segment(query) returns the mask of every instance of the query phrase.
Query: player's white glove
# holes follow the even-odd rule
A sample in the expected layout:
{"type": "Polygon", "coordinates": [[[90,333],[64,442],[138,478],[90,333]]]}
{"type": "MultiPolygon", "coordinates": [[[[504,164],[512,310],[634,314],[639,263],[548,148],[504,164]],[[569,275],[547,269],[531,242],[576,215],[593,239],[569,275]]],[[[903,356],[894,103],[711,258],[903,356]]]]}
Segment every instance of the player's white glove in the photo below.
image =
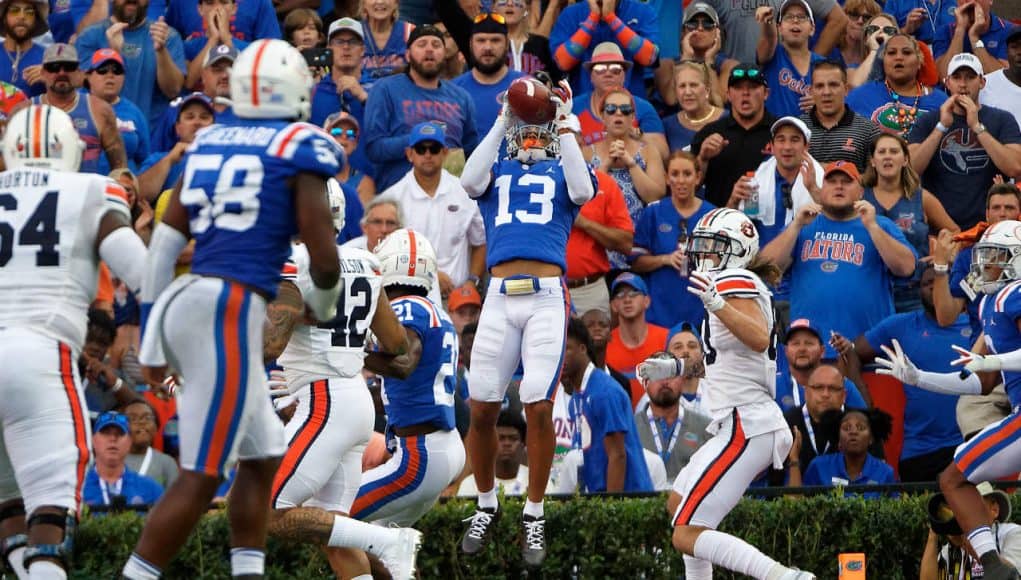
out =
{"type": "Polygon", "coordinates": [[[282,370],[271,370],[267,382],[270,393],[271,401],[272,399],[276,411],[280,411],[291,405],[296,399],[289,391],[287,387],[287,381],[282,370]]]}
{"type": "Polygon", "coordinates": [[[551,99],[557,105],[556,116],[556,120],[559,127],[567,127],[565,124],[572,115],[573,105],[573,92],[567,80],[561,80],[558,84],[558,88],[553,91],[551,99]]]}
{"type": "Polygon", "coordinates": [[[687,290],[698,297],[703,303],[707,311],[712,313],[724,308],[726,304],[725,300],[718,292],[711,276],[705,272],[696,271],[691,273],[688,279],[689,285],[687,290]]]}
{"type": "Polygon", "coordinates": [[[995,355],[984,355],[972,352],[956,345],[952,345],[953,350],[960,356],[951,362],[951,366],[964,366],[964,369],[974,372],[993,372],[1002,370],[1003,366],[1003,362],[1001,358],[995,355]]]}
{"type": "Polygon", "coordinates": [[[881,345],[881,349],[885,353],[887,358],[877,356],[874,361],[879,367],[876,372],[880,374],[892,376],[904,383],[914,385],[918,385],[920,381],[919,369],[914,364],[904,353],[897,339],[892,340],[893,350],[885,345],[881,345]]]}
{"type": "Polygon", "coordinates": [[[497,119],[497,123],[503,123],[505,127],[510,126],[513,121],[514,116],[506,96],[503,95],[501,109],[497,119]]]}
{"type": "Polygon", "coordinates": [[[647,358],[636,367],[636,375],[640,383],[645,386],[648,382],[682,376],[684,372],[684,361],[675,357],[667,358],[647,358]]]}

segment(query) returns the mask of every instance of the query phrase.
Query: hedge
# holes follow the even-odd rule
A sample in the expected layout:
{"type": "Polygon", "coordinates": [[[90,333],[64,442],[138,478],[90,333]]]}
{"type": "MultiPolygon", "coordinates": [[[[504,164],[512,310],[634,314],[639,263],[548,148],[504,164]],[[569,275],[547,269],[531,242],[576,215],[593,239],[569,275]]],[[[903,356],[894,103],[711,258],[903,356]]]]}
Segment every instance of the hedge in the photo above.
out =
{"type": "MultiPolygon", "coordinates": [[[[768,500],[743,499],[720,528],[743,538],[780,561],[814,572],[823,580],[836,577],[838,552],[866,552],[868,578],[887,580],[918,577],[918,562],[928,533],[924,510],[927,494],[912,495],[896,499],[865,500],[834,495],[768,500]]],[[[541,577],[561,579],[677,579],[683,577],[682,557],[671,548],[669,521],[663,497],[622,499],[578,497],[569,501],[547,501],[549,553],[541,577]]],[[[506,511],[491,545],[478,558],[465,558],[459,551],[460,534],[475,504],[461,500],[439,504],[417,524],[426,537],[418,560],[421,579],[517,578],[524,577],[518,543],[521,500],[507,499],[502,503],[506,511]]],[[[84,519],[79,529],[72,579],[115,578],[139,535],[143,520],[132,513],[84,519]]],[[[206,516],[186,546],[164,575],[170,579],[229,578],[227,519],[222,512],[206,516]]],[[[267,562],[267,578],[331,578],[325,560],[315,548],[270,540],[267,562]]],[[[726,579],[739,577],[719,570],[714,577],[726,579]]],[[[1015,514],[1020,514],[1021,501],[1014,496],[1015,514]]]]}

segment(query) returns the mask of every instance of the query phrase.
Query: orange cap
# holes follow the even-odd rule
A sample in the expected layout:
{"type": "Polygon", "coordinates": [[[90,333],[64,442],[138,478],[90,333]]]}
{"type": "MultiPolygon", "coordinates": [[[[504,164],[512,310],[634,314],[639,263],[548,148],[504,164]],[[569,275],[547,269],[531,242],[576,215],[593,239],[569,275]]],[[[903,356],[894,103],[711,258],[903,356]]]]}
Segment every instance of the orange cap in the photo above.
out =
{"type": "Polygon", "coordinates": [[[481,297],[478,291],[472,283],[468,282],[452,291],[448,299],[448,309],[452,312],[457,310],[461,307],[467,305],[475,305],[481,307],[482,303],[481,297]]]}

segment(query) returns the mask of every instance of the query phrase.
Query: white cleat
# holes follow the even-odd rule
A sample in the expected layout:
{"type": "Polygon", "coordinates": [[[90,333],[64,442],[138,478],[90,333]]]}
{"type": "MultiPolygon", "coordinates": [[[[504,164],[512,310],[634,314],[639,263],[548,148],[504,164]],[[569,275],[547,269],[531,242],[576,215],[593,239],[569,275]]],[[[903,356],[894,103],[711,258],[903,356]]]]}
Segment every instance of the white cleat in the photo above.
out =
{"type": "Polygon", "coordinates": [[[422,542],[422,533],[412,528],[399,528],[398,537],[395,542],[383,550],[379,555],[381,561],[390,573],[394,580],[409,580],[414,579],[416,558],[422,542]]]}

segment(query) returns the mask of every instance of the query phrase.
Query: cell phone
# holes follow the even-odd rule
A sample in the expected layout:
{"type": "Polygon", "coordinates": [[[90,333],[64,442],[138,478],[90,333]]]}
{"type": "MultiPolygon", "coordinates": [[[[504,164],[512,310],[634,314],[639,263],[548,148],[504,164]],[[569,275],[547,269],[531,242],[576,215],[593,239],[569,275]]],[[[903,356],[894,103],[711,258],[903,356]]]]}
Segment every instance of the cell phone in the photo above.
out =
{"type": "Polygon", "coordinates": [[[332,64],[332,49],[325,47],[315,47],[317,48],[305,49],[301,51],[309,68],[329,68],[332,64]]]}

